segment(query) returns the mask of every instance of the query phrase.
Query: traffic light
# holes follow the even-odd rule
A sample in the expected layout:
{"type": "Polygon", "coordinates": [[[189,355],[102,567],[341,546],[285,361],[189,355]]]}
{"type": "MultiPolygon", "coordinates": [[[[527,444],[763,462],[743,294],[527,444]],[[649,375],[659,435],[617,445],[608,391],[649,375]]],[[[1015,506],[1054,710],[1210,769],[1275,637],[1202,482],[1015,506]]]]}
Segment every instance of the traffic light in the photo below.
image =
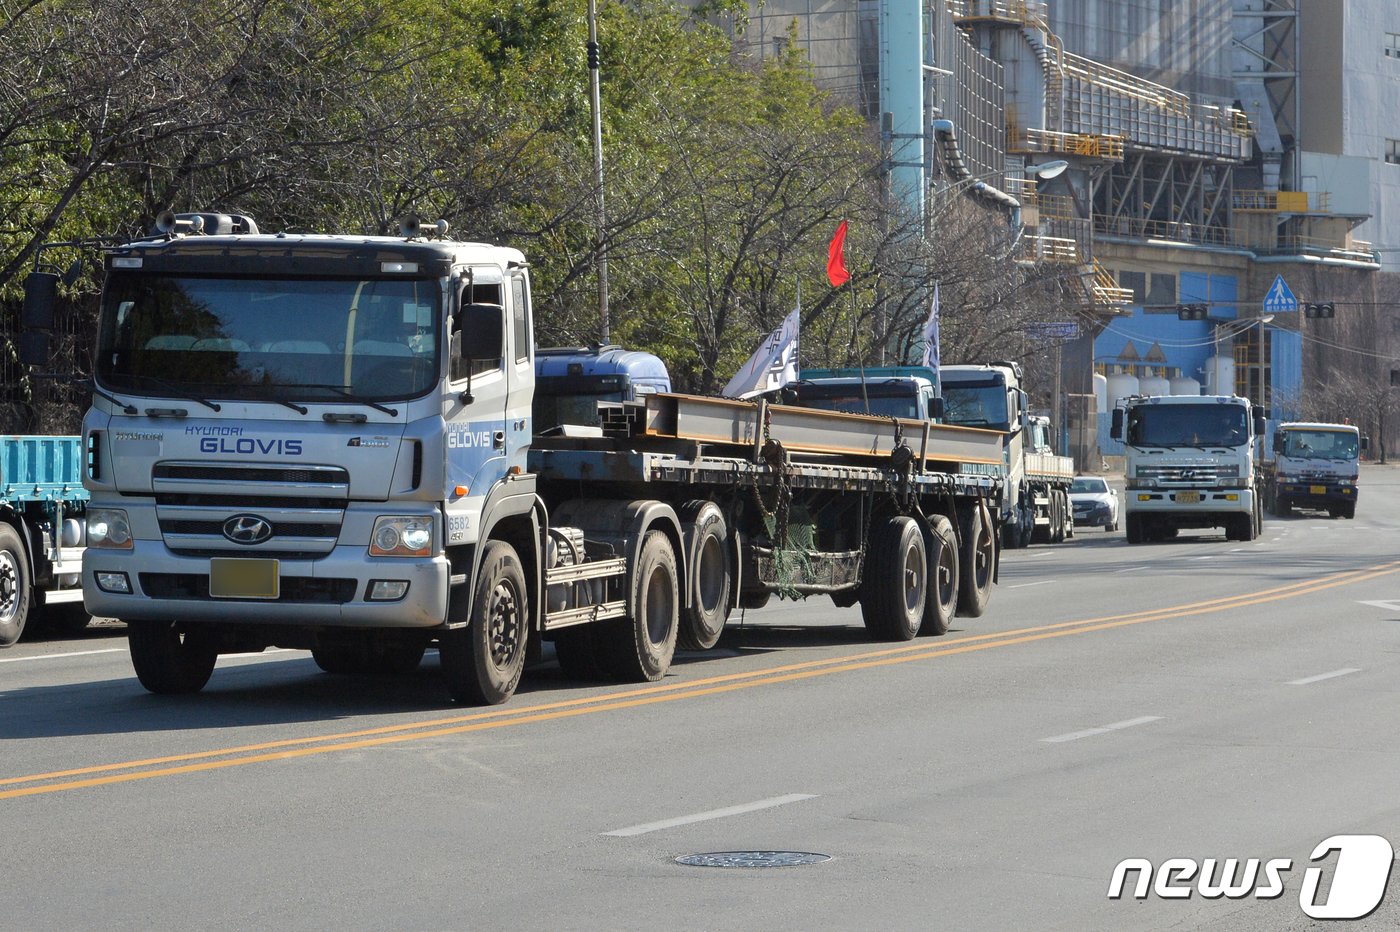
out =
{"type": "Polygon", "coordinates": [[[1182,305],[1177,305],[1177,315],[1180,320],[1206,320],[1209,307],[1205,304],[1184,304],[1182,305]]]}
{"type": "Polygon", "coordinates": [[[1304,312],[1305,318],[1312,319],[1324,318],[1329,319],[1334,317],[1335,309],[1333,303],[1306,303],[1304,306],[1304,312]]]}

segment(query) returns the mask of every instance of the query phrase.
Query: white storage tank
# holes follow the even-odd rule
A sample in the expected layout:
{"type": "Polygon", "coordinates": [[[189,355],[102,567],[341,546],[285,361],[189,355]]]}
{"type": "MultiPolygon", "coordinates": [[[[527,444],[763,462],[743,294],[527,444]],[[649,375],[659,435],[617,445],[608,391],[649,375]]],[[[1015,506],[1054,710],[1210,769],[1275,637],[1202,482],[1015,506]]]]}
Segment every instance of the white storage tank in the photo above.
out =
{"type": "Polygon", "coordinates": [[[1096,411],[1102,413],[1111,410],[1111,406],[1108,403],[1108,396],[1107,377],[1099,373],[1094,373],[1092,378],[1093,380],[1093,392],[1095,397],[1096,411]]]}
{"type": "Polygon", "coordinates": [[[1206,380],[1205,384],[1208,395],[1233,395],[1235,384],[1235,364],[1232,356],[1213,356],[1208,359],[1206,365],[1206,380]]]}
{"type": "Polygon", "coordinates": [[[1106,380],[1107,396],[1111,406],[1115,408],[1122,399],[1139,393],[1139,381],[1136,376],[1126,373],[1117,373],[1108,376],[1106,380]]]}
{"type": "Polygon", "coordinates": [[[1188,395],[1199,396],[1201,393],[1201,385],[1199,381],[1193,378],[1185,376],[1177,376],[1169,379],[1170,387],[1170,394],[1175,395],[1188,395]]]}
{"type": "Polygon", "coordinates": [[[1170,394],[1170,384],[1167,378],[1159,376],[1144,376],[1139,381],[1139,390],[1140,394],[1152,396],[1161,396],[1170,394]]]}

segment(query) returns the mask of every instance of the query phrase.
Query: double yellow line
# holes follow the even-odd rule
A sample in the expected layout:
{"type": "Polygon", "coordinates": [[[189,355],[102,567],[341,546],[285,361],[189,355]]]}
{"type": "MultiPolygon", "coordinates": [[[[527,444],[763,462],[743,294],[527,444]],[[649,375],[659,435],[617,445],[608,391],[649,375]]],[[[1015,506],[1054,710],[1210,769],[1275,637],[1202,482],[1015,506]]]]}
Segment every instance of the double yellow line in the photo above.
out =
{"type": "Polygon", "coordinates": [[[1301,596],[1373,579],[1400,571],[1400,560],[1254,592],[1157,609],[935,641],[923,640],[853,655],[673,683],[653,684],[625,691],[521,707],[506,707],[425,721],[312,737],[290,739],[0,779],[0,800],[234,767],[552,721],[717,694],[834,674],[961,654],[1175,618],[1199,616],[1301,596]]]}

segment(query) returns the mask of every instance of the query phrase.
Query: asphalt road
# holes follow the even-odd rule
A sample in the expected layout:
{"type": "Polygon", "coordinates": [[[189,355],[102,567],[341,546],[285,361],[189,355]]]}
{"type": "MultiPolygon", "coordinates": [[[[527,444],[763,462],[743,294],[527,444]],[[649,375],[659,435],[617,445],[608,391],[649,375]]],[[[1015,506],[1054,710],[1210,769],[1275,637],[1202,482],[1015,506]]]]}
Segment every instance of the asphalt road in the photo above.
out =
{"type": "MultiPolygon", "coordinates": [[[[1321,868],[1323,891],[1339,872],[1337,854],[1310,861],[1315,845],[1334,834],[1378,835],[1400,845],[1400,676],[1400,469],[1364,468],[1358,518],[1266,518],[1264,537],[1247,545],[1192,531],[1169,543],[1129,547],[1121,534],[1085,529],[1069,543],[1008,553],[986,617],[959,620],[946,636],[893,645],[867,642],[857,609],[839,610],[821,598],[746,613],[709,655],[683,655],[664,682],[635,688],[568,682],[549,661],[529,670],[521,692],[502,709],[462,709],[445,703],[433,654],[412,677],[366,681],[323,675],[302,651],[224,658],[200,696],[154,698],[135,683],[118,627],[96,628],[76,640],[24,642],[0,655],[0,929],[875,929],[1314,929],[1298,901],[1308,867],[1321,868]],[[1290,859],[1281,897],[1164,897],[1106,896],[1115,866],[1124,859],[1290,859]],[[739,851],[829,855],[820,863],[728,868],[677,864],[678,856],[739,851]]],[[[1400,928],[1396,871],[1386,901],[1353,928],[1400,928]]]]}

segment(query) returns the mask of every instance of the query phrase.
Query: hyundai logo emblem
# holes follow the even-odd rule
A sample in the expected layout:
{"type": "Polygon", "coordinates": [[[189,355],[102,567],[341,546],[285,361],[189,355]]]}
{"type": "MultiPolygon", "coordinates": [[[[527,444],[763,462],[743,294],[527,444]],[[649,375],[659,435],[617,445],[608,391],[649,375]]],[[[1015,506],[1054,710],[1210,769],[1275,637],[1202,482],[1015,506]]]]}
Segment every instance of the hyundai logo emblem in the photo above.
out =
{"type": "Polygon", "coordinates": [[[237,515],[228,519],[223,526],[223,535],[231,541],[239,544],[252,545],[264,542],[273,537],[273,529],[269,522],[262,518],[254,515],[237,515]]]}

